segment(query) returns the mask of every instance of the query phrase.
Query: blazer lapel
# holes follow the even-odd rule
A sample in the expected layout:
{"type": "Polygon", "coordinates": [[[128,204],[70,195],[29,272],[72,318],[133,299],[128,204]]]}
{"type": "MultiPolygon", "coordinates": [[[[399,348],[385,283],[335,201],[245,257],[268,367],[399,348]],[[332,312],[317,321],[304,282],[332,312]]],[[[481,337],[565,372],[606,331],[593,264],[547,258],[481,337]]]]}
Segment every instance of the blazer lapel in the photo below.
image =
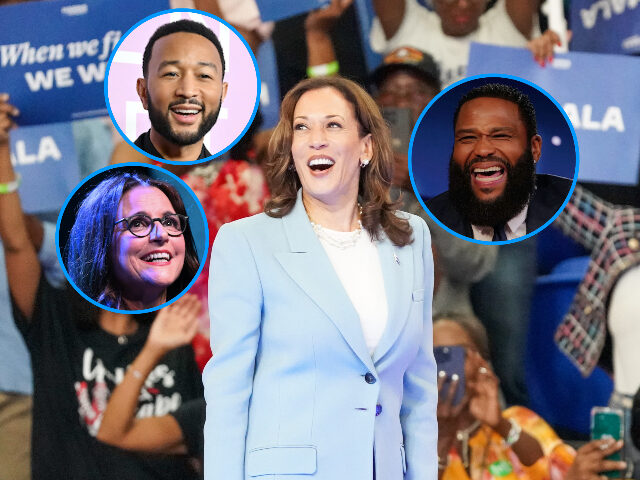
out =
{"type": "Polygon", "coordinates": [[[275,254],[277,259],[287,273],[330,319],[335,325],[351,348],[367,367],[371,371],[376,371],[365,343],[359,317],[340,281],[325,251],[314,232],[302,203],[300,190],[297,201],[292,211],[282,219],[286,235],[289,242],[290,251],[275,254]]]}
{"type": "Polygon", "coordinates": [[[379,343],[373,354],[373,360],[376,364],[390,349],[400,334],[406,323],[412,299],[412,285],[414,265],[413,264],[412,249],[408,247],[400,248],[395,246],[385,235],[383,240],[379,241],[377,246],[380,259],[388,306],[388,317],[387,324],[379,343]]]}

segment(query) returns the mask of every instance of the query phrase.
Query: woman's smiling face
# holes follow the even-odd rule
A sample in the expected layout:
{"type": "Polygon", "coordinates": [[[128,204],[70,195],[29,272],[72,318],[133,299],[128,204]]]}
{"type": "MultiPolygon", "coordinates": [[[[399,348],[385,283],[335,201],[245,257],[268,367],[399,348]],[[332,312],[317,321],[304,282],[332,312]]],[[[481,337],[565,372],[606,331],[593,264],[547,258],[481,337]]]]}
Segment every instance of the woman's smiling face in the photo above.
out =
{"type": "Polygon", "coordinates": [[[361,137],[360,126],[355,114],[354,106],[344,98],[340,92],[330,86],[305,92],[297,102],[293,116],[293,137],[291,151],[295,166],[303,188],[303,194],[312,196],[326,204],[346,202],[354,202],[357,197],[361,169],[359,164],[359,160],[370,160],[372,156],[372,147],[370,134],[361,137]]]}
{"type": "MultiPolygon", "coordinates": [[[[111,251],[113,272],[116,282],[119,286],[124,299],[133,301],[141,308],[148,308],[162,304],[166,299],[166,290],[179,276],[183,268],[185,257],[185,244],[184,235],[170,237],[159,221],[154,221],[149,236],[137,237],[127,229],[127,222],[120,222],[115,226],[111,251]]],[[[154,218],[163,218],[166,214],[177,214],[169,199],[160,189],[150,186],[137,186],[126,192],[120,201],[117,213],[118,220],[139,214],[154,218]]]]}

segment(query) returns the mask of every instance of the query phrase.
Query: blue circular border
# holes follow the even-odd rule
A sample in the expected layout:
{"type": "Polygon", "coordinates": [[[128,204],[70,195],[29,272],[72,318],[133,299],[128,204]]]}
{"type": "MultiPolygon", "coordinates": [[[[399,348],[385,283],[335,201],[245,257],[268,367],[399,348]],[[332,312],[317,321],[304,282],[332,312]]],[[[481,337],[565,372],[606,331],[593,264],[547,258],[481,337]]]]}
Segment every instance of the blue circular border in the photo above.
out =
{"type": "Polygon", "coordinates": [[[468,77],[454,83],[446,88],[433,98],[425,108],[418,119],[415,125],[410,139],[408,165],[411,184],[414,192],[420,204],[427,214],[441,227],[448,232],[461,239],[474,243],[484,245],[502,245],[516,243],[522,241],[535,235],[543,230],[553,222],[566,206],[574,190],[577,180],[579,169],[579,149],[576,134],[573,126],[564,110],[560,105],[548,92],[532,82],[517,76],[502,74],[482,74],[468,77]],[[564,118],[568,126],[572,136],[575,152],[575,166],[573,180],[572,184],[563,204],[551,218],[539,228],[523,236],[511,240],[501,241],[489,241],[479,240],[465,236],[456,232],[444,224],[428,209],[423,200],[416,185],[413,173],[413,163],[412,161],[414,140],[422,119],[426,114],[431,106],[440,98],[459,85],[475,80],[484,78],[505,78],[526,84],[542,93],[553,103],[564,118]]]}
{"type": "Polygon", "coordinates": [[[190,187],[181,179],[174,174],[161,167],[149,164],[137,162],[128,162],[105,167],[89,175],[79,182],[73,190],[67,197],[60,210],[56,224],[55,240],[56,246],[56,253],[63,272],[70,285],[86,300],[100,308],[106,310],[116,313],[129,314],[138,314],[152,312],[160,309],[174,302],[184,295],[192,286],[198,278],[202,271],[206,261],[209,245],[209,233],[208,224],[204,210],[200,202],[190,187]],[[159,306],[147,309],[137,310],[120,310],[109,307],[99,303],[80,290],[70,277],[63,261],[60,249],[60,244],[59,235],[62,218],[68,204],[78,190],[87,183],[88,180],[106,171],[130,166],[139,167],[150,168],[158,171],[170,178],[177,181],[189,194],[202,217],[205,236],[204,246],[200,261],[200,265],[195,275],[185,289],[172,299],[159,306]]]}
{"type": "Polygon", "coordinates": [[[189,165],[198,164],[212,160],[227,152],[240,141],[249,128],[255,117],[260,102],[261,92],[261,78],[256,58],[244,37],[231,25],[224,20],[212,14],[195,9],[181,8],[164,10],[148,16],[141,20],[128,30],[116,45],[111,53],[106,69],[104,85],[104,93],[107,110],[114,126],[123,139],[132,147],[140,153],[149,158],[163,163],[179,165],[189,165]],[[143,23],[158,16],[178,12],[182,12],[193,13],[208,16],[223,24],[236,34],[236,36],[241,39],[252,59],[257,81],[257,88],[255,104],[253,111],[243,131],[225,148],[204,159],[189,161],[177,161],[169,160],[149,154],[134,144],[122,131],[112,112],[108,95],[108,91],[109,77],[111,64],[120,45],[130,33],[143,23]]]}

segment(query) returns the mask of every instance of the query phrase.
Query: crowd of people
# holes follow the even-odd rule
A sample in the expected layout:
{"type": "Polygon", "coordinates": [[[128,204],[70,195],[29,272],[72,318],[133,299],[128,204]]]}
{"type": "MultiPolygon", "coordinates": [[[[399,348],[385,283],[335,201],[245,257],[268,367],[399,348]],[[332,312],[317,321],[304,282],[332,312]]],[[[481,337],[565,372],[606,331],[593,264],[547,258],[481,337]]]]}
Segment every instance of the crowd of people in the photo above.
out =
{"type": "MultiPolygon", "coordinates": [[[[242,139],[220,158],[196,164],[162,163],[158,159],[201,160],[210,155],[201,139],[216,122],[226,92],[224,52],[215,34],[188,19],[160,27],[149,41],[137,89],[152,126],[134,144],[156,158],[147,157],[105,127],[105,119],[76,122],[74,133],[83,175],[110,164],[140,162],[163,168],[185,180],[203,207],[209,234],[208,254],[199,257],[188,213],[175,187],[143,168],[105,175],[78,204],[60,265],[56,253],[55,225],[22,211],[20,177],[11,161],[10,135],[20,124],[20,110],[7,93],[0,93],[0,252],[0,352],[0,479],[49,479],[298,478],[399,480],[403,478],[456,480],[497,478],[590,480],[610,474],[633,479],[640,471],[640,452],[632,443],[633,398],[640,386],[636,352],[640,246],[640,208],[613,205],[578,185],[554,225],[591,252],[589,269],[556,333],[556,344],[585,376],[601,361],[609,363],[615,387],[610,406],[622,411],[625,429],[620,440],[563,439],[528,404],[523,363],[537,271],[536,237],[505,245],[481,245],[450,234],[428,215],[410,184],[408,138],[426,105],[445,87],[465,77],[471,42],[526,48],[542,68],[563,36],[542,28],[539,0],[427,0],[364,0],[375,14],[368,39],[348,33],[382,55],[382,63],[355,82],[342,77],[333,31],[347,12],[356,10],[355,0],[333,0],[301,17],[307,77],[283,95],[277,126],[265,129],[259,110],[242,139]],[[199,112],[204,117],[194,135],[184,136],[162,112],[153,75],[186,76],[192,66],[162,59],[195,38],[188,61],[202,53],[198,75],[215,85],[212,99],[199,99],[200,83],[174,102],[165,86],[163,101],[190,128],[199,112]],[[161,278],[146,277],[141,270],[159,254],[171,258],[161,278]],[[65,280],[63,265],[73,283],[95,303],[88,302],[65,280]],[[197,272],[204,257],[204,266],[187,293],[180,296],[197,272]]],[[[254,0],[195,0],[182,3],[230,21],[256,54],[275,26],[261,21],[254,0]]],[[[526,133],[526,144],[540,145],[512,94],[484,88],[460,103],[491,99],[512,104],[515,124],[526,133]]]]}

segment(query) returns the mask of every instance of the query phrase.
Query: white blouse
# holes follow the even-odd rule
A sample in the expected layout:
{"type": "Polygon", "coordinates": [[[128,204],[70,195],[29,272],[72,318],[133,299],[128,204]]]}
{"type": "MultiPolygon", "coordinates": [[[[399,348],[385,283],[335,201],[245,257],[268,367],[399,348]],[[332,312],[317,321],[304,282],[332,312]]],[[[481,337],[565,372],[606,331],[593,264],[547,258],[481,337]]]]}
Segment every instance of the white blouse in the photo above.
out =
{"type": "Polygon", "coordinates": [[[339,247],[338,244],[350,244],[349,240],[354,237],[354,232],[341,232],[320,227],[323,231],[318,237],[326,252],[346,292],[359,316],[367,348],[372,356],[380,340],[388,320],[388,307],[380,260],[376,244],[370,238],[366,230],[362,229],[355,242],[351,245],[339,247]]]}

